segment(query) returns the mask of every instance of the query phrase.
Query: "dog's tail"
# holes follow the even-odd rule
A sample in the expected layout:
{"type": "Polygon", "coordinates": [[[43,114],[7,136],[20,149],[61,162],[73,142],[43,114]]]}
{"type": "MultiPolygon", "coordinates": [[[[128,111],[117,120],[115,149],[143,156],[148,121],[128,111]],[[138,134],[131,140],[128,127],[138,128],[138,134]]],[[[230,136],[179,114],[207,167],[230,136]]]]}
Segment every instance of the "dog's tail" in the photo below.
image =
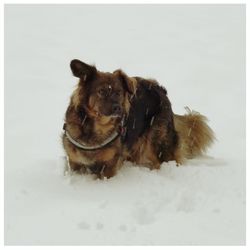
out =
{"type": "Polygon", "coordinates": [[[188,108],[186,108],[188,114],[182,115],[178,115],[174,114],[174,119],[175,129],[178,135],[179,139],[178,147],[175,156],[177,163],[182,163],[185,158],[189,159],[199,155],[202,155],[213,142],[215,138],[214,132],[212,130],[207,124],[207,118],[195,111],[192,111],[188,108]]]}

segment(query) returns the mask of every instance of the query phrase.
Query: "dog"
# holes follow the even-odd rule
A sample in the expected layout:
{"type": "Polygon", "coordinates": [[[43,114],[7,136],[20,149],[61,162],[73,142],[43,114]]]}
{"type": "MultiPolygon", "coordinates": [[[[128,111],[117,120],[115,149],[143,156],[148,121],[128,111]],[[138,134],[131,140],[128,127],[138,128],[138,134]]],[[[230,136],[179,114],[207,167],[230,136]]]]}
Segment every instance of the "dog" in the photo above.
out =
{"type": "Polygon", "coordinates": [[[136,164],[147,166],[151,169],[160,169],[162,162],[176,161],[177,165],[182,164],[188,159],[203,154],[212,143],[215,137],[212,129],[208,126],[206,117],[189,109],[187,114],[182,116],[173,113],[166,89],[159,85],[156,80],[146,79],[139,77],[130,77],[120,69],[112,73],[98,71],[95,66],[87,64],[74,58],[70,64],[71,71],[75,77],[79,78],[79,82],[71,97],[65,116],[64,131],[62,138],[64,149],[67,155],[70,169],[79,173],[90,173],[95,175],[99,178],[109,178],[114,176],[121,167],[124,161],[130,161],[136,164]]]}

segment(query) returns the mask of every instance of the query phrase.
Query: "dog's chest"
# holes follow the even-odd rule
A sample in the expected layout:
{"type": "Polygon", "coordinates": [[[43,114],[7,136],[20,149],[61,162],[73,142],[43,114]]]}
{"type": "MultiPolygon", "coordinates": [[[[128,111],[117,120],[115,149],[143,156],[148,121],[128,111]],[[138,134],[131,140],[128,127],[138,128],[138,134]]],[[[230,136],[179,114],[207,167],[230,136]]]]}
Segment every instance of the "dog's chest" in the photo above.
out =
{"type": "Polygon", "coordinates": [[[117,147],[116,143],[108,147],[96,150],[91,151],[87,151],[79,149],[73,145],[65,138],[64,141],[64,145],[68,154],[70,159],[74,162],[86,166],[91,165],[97,162],[107,162],[113,159],[116,154],[118,153],[118,148],[120,147],[117,147]]]}

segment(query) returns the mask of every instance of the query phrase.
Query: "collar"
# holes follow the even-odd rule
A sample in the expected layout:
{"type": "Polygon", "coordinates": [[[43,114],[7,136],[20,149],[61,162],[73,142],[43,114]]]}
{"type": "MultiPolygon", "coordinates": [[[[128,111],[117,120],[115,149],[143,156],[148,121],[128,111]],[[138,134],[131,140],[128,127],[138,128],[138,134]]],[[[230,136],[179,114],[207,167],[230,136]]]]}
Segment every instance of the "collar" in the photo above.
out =
{"type": "Polygon", "coordinates": [[[66,138],[73,144],[73,145],[82,150],[88,151],[92,151],[100,149],[108,145],[114,141],[120,136],[124,137],[126,133],[126,127],[124,126],[125,118],[124,116],[121,122],[121,125],[119,126],[119,130],[114,132],[106,139],[101,143],[100,144],[91,146],[81,142],[81,143],[75,140],[70,134],[67,130],[66,126],[67,126],[65,122],[63,128],[66,138]]]}

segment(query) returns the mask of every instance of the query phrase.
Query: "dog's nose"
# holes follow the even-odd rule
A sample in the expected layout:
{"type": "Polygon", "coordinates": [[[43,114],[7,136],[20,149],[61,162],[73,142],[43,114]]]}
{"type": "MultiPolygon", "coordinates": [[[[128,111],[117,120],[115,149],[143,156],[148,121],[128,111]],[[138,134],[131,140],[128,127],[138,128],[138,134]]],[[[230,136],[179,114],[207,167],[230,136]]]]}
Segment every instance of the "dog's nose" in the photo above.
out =
{"type": "Polygon", "coordinates": [[[120,114],[121,113],[121,109],[119,105],[117,104],[113,104],[112,107],[112,113],[115,114],[120,114]]]}

